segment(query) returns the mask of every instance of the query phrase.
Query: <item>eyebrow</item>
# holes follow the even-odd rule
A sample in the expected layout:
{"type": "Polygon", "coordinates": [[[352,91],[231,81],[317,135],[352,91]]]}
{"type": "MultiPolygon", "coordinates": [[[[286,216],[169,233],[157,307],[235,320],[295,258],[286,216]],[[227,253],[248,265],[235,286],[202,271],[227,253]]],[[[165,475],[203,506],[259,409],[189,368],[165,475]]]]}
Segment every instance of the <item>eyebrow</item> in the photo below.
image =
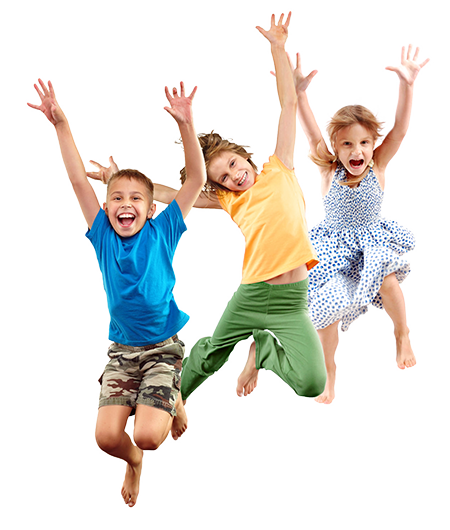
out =
{"type": "MultiPolygon", "coordinates": [[[[124,195],[126,193],[120,190],[116,190],[112,192],[111,191],[110,196],[112,196],[116,194],[124,195]]],[[[139,195],[144,196],[146,195],[142,192],[138,191],[133,191],[129,192],[129,195],[139,195]]]]}

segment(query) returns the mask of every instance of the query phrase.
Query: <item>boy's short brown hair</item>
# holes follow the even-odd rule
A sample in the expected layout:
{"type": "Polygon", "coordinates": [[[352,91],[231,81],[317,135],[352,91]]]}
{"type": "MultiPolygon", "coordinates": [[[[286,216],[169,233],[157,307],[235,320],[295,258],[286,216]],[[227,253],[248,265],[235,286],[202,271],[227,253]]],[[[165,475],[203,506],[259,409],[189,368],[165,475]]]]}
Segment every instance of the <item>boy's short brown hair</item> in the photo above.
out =
{"type": "Polygon", "coordinates": [[[107,184],[107,195],[108,197],[111,184],[116,181],[122,178],[127,178],[130,180],[135,180],[143,184],[147,191],[151,203],[153,203],[154,190],[154,186],[151,180],[142,173],[137,170],[131,169],[124,169],[120,170],[112,175],[107,184]]]}

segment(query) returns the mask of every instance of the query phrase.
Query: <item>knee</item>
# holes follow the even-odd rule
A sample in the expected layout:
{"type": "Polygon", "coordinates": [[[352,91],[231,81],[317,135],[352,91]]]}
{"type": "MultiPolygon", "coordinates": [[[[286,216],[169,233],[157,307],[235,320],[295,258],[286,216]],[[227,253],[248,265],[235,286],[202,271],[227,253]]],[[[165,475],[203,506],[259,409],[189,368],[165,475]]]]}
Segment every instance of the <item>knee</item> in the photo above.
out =
{"type": "Polygon", "coordinates": [[[382,285],[380,287],[379,291],[382,296],[397,286],[398,286],[398,281],[396,276],[395,273],[390,274],[384,278],[382,285]]]}
{"type": "Polygon", "coordinates": [[[302,373],[297,375],[296,379],[292,382],[291,386],[297,394],[297,395],[305,397],[315,397],[319,395],[324,391],[327,378],[326,369],[318,369],[303,370],[302,373]]]}
{"type": "Polygon", "coordinates": [[[145,450],[156,450],[161,445],[165,438],[162,434],[155,431],[135,430],[134,435],[134,439],[135,443],[140,449],[145,450]]]}
{"type": "Polygon", "coordinates": [[[95,434],[97,443],[100,449],[104,451],[109,454],[114,453],[116,449],[120,446],[122,439],[123,432],[118,432],[108,429],[101,429],[97,428],[95,434]]]}

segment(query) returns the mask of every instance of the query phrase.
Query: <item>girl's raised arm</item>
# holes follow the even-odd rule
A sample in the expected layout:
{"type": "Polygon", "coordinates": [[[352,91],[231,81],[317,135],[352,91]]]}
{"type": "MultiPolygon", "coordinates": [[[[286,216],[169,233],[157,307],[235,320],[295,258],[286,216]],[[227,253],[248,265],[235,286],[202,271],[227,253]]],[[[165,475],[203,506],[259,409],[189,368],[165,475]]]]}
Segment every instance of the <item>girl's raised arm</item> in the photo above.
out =
{"type": "Polygon", "coordinates": [[[428,63],[429,58],[420,63],[418,61],[419,49],[418,47],[412,55],[413,48],[410,44],[406,53],[405,47],[402,47],[401,60],[400,66],[393,67],[393,66],[386,67],[386,69],[397,73],[400,81],[399,92],[399,96],[394,125],[380,146],[375,151],[374,156],[374,160],[378,167],[383,171],[389,162],[398,150],[408,129],[410,120],[413,96],[413,85],[421,69],[428,63]]]}
{"type": "Polygon", "coordinates": [[[308,141],[310,149],[311,155],[316,158],[319,154],[319,148],[322,153],[329,153],[327,146],[310,107],[306,92],[306,90],[314,76],[317,74],[317,70],[313,70],[309,75],[305,77],[302,72],[300,54],[296,53],[296,68],[291,64],[298,104],[297,110],[299,121],[308,141]]]}
{"type": "Polygon", "coordinates": [[[296,126],[295,116],[296,112],[297,100],[289,61],[285,51],[285,44],[288,34],[288,28],[290,21],[291,13],[289,13],[286,20],[285,24],[283,24],[284,13],[281,15],[277,25],[275,22],[275,14],[271,18],[271,28],[267,31],[258,26],[257,27],[261,34],[269,40],[275,67],[278,94],[281,106],[281,112],[280,116],[275,154],[289,169],[293,169],[293,158],[295,142],[296,126]]]}

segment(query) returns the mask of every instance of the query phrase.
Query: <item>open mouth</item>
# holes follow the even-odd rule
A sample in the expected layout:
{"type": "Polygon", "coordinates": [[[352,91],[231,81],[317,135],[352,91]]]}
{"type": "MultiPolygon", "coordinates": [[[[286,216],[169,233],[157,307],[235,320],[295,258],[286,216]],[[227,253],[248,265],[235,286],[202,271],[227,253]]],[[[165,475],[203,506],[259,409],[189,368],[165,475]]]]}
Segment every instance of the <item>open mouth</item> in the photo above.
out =
{"type": "Polygon", "coordinates": [[[349,162],[350,166],[354,169],[358,169],[361,168],[364,163],[365,162],[361,159],[359,160],[350,160],[349,162]]]}
{"type": "Polygon", "coordinates": [[[247,172],[245,172],[242,177],[238,182],[238,186],[241,186],[246,182],[247,178],[247,172]]]}
{"type": "Polygon", "coordinates": [[[131,226],[135,219],[135,215],[127,213],[126,214],[122,214],[118,216],[118,221],[119,225],[126,228],[127,227],[131,226]]]}

